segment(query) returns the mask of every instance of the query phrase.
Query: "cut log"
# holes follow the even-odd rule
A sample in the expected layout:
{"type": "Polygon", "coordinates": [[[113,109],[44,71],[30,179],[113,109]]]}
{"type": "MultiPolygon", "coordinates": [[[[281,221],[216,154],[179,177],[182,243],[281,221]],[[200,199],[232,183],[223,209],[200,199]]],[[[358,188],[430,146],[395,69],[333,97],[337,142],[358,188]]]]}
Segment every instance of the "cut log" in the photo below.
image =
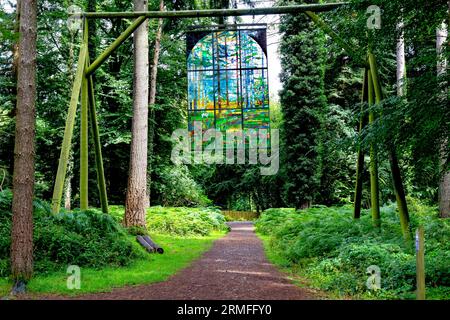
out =
{"type": "Polygon", "coordinates": [[[162,248],[158,245],[148,236],[144,236],[143,239],[157,252],[161,254],[165,253],[164,252],[163,248],[162,248]]]}
{"type": "Polygon", "coordinates": [[[139,236],[136,237],[136,239],[149,253],[153,253],[157,250],[149,244],[143,237],[139,235],[139,236]]]}

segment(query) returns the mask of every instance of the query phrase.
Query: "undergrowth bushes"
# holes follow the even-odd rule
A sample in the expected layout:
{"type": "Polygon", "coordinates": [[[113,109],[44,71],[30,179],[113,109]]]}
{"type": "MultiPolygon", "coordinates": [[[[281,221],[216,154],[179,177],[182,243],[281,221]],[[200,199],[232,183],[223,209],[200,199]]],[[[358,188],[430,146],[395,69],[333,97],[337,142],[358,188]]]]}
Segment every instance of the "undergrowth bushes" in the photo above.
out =
{"type": "MultiPolygon", "coordinates": [[[[101,268],[107,266],[124,266],[137,259],[147,256],[144,249],[139,246],[133,236],[133,232],[124,228],[121,223],[123,219],[124,208],[120,206],[110,206],[110,214],[104,214],[98,210],[94,209],[83,211],[62,212],[56,215],[52,214],[50,206],[44,201],[34,200],[34,272],[40,274],[66,269],[68,265],[77,265],[83,267],[101,268]]],[[[158,233],[182,236],[205,236],[216,230],[227,230],[227,226],[224,217],[218,209],[208,208],[173,208],[153,207],[148,209],[147,220],[147,226],[150,233],[158,233]]],[[[0,191],[0,277],[7,277],[10,273],[11,222],[12,218],[11,210],[12,194],[10,190],[0,191]]]]}
{"type": "MultiPolygon", "coordinates": [[[[143,252],[118,222],[110,216],[95,210],[68,212],[62,212],[54,216],[47,203],[35,200],[34,205],[34,271],[39,274],[51,272],[65,268],[70,264],[86,267],[121,266],[129,264],[133,259],[143,256],[143,252]]],[[[0,192],[0,277],[7,277],[10,272],[9,258],[10,252],[11,218],[11,205],[12,195],[9,190],[0,192]]]]}
{"type": "MultiPolygon", "coordinates": [[[[336,207],[314,207],[306,210],[296,211],[292,209],[270,209],[265,211],[256,223],[257,231],[262,234],[270,236],[270,248],[282,256],[284,265],[295,269],[311,280],[312,284],[322,289],[334,291],[342,295],[355,295],[363,297],[375,296],[366,289],[367,276],[366,269],[373,264],[381,268],[381,282],[382,290],[375,294],[376,297],[395,298],[412,298],[416,280],[414,242],[406,244],[402,238],[398,216],[393,205],[382,208],[382,227],[380,232],[373,228],[370,213],[366,210],[359,221],[352,219],[352,206],[336,207]]],[[[416,203],[411,206],[411,223],[414,230],[420,223],[425,229],[425,242],[426,278],[427,290],[438,297],[447,296],[450,292],[450,221],[436,218],[436,210],[416,203]]]]}
{"type": "MultiPolygon", "coordinates": [[[[149,232],[168,234],[179,236],[207,236],[213,231],[227,230],[228,228],[225,222],[225,218],[218,209],[210,208],[195,208],[173,207],[167,207],[155,206],[148,209],[147,214],[147,228],[149,232]]],[[[124,209],[122,206],[112,206],[111,209],[112,214],[119,220],[123,219],[124,209]]]]}

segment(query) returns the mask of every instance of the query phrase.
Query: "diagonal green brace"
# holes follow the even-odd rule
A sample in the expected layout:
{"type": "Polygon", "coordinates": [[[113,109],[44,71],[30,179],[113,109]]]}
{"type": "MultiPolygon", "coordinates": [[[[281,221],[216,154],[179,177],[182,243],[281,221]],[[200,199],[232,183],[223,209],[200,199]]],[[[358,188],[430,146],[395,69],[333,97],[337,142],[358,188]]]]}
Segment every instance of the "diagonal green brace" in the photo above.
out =
{"type": "Polygon", "coordinates": [[[362,58],[360,54],[356,51],[344,40],[327,24],[316,14],[310,11],[303,12],[318,26],[336,42],[340,46],[346,51],[348,55],[354,59],[357,63],[359,65],[363,67],[367,67],[367,62],[362,58]]]}
{"type": "MultiPolygon", "coordinates": [[[[94,86],[92,76],[88,76],[88,85],[89,107],[89,113],[90,121],[94,143],[95,154],[95,158],[97,171],[97,177],[100,199],[102,210],[104,213],[108,213],[108,204],[106,186],[103,162],[100,139],[99,130],[96,111],[94,91],[94,86]]],[[[86,62],[86,69],[89,65],[89,57],[87,57],[86,62]]]]}
{"type": "MultiPolygon", "coordinates": [[[[371,199],[371,210],[373,223],[375,227],[380,228],[381,226],[380,206],[379,199],[379,190],[378,169],[377,150],[376,146],[373,142],[370,147],[370,177],[371,199]]],[[[374,97],[374,88],[371,69],[368,74],[368,97],[369,109],[373,106],[375,102],[374,97]]],[[[372,109],[369,112],[369,124],[372,124],[375,120],[375,115],[372,109]]]]}
{"type": "MultiPolygon", "coordinates": [[[[88,140],[88,110],[89,106],[88,93],[88,81],[86,76],[83,76],[81,90],[81,110],[80,123],[81,121],[80,130],[80,210],[87,210],[88,208],[88,163],[88,155],[89,151],[88,140]]],[[[88,48],[87,20],[85,20],[84,44],[88,48]]],[[[88,50],[86,50],[86,55],[84,63],[84,66],[86,66],[86,61],[88,58],[88,50]]]]}
{"type": "MultiPolygon", "coordinates": [[[[354,218],[359,220],[361,213],[362,191],[363,184],[362,175],[364,168],[364,153],[361,146],[358,146],[358,152],[356,174],[356,181],[354,199],[354,218]]],[[[367,67],[364,71],[363,80],[362,96],[361,101],[362,104],[361,109],[361,113],[359,126],[358,139],[360,139],[361,134],[364,127],[365,127],[366,117],[364,113],[364,103],[367,102],[368,90],[368,71],[367,67]]]]}
{"type": "Polygon", "coordinates": [[[119,46],[138,28],[147,18],[143,16],[140,16],[105,50],[88,68],[86,71],[86,76],[90,75],[98,69],[101,65],[119,46]]]}
{"type": "MultiPolygon", "coordinates": [[[[409,241],[411,238],[410,223],[410,219],[406,199],[405,192],[401,176],[400,168],[398,162],[398,160],[394,146],[392,143],[388,143],[388,148],[390,164],[393,182],[394,190],[396,198],[402,230],[403,235],[405,240],[409,241]]],[[[373,53],[369,52],[369,61],[371,73],[375,94],[375,103],[381,103],[383,99],[382,89],[377,66],[376,59],[373,53]]]]}
{"type": "Polygon", "coordinates": [[[84,69],[87,50],[87,47],[84,42],[81,44],[76,73],[72,90],[71,97],[66,122],[64,134],[60,156],[56,178],[52,198],[52,212],[56,214],[60,209],[60,205],[62,197],[68,162],[72,139],[77,107],[84,73],[84,69]]]}

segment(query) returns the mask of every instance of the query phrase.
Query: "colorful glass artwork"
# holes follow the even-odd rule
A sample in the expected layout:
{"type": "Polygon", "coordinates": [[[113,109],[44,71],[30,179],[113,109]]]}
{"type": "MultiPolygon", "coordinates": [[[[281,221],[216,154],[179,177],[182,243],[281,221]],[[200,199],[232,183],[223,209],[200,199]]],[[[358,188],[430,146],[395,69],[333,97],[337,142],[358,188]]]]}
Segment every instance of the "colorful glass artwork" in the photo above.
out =
{"type": "Polygon", "coordinates": [[[188,114],[189,130],[192,131],[194,127],[194,121],[201,121],[203,130],[214,128],[221,131],[233,131],[249,129],[270,129],[268,78],[266,34],[266,29],[247,29],[206,31],[192,31],[187,34],[188,101],[188,114]]]}

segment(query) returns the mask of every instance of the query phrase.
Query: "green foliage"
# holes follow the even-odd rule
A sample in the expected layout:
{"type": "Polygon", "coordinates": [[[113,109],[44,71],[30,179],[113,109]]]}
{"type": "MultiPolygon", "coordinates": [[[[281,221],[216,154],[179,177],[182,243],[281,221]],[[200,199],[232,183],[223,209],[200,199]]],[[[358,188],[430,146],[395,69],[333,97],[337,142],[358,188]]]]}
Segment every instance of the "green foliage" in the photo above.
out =
{"type": "MultiPolygon", "coordinates": [[[[34,200],[34,247],[35,273],[40,274],[47,273],[66,268],[70,264],[85,267],[101,268],[107,266],[122,266],[127,265],[135,259],[143,256],[143,252],[135,243],[134,239],[130,237],[124,228],[114,219],[110,215],[104,214],[97,210],[62,212],[54,216],[48,204],[38,200],[34,200]]],[[[0,276],[8,276],[10,271],[9,263],[11,224],[11,206],[12,194],[8,189],[0,193],[0,276]]]]}
{"type": "MultiPolygon", "coordinates": [[[[325,53],[324,49],[325,37],[322,31],[315,26],[305,15],[287,15],[282,17],[282,23],[279,30],[283,33],[280,49],[282,71],[280,79],[284,86],[280,94],[280,99],[284,121],[282,128],[285,170],[286,174],[286,182],[284,186],[284,198],[286,203],[297,208],[309,206],[315,199],[319,190],[320,169],[318,161],[318,150],[319,140],[318,131],[322,124],[321,118],[327,107],[324,84],[325,64],[325,53]]],[[[313,3],[318,1],[307,1],[313,3]]]]}
{"type": "MultiPolygon", "coordinates": [[[[208,236],[214,231],[225,231],[229,229],[225,222],[225,218],[221,213],[219,209],[213,208],[197,208],[175,207],[168,207],[154,206],[147,209],[147,229],[149,233],[166,234],[178,236],[208,236]]],[[[110,206],[110,214],[118,221],[122,221],[124,212],[123,206],[110,206]]]]}
{"type": "Polygon", "coordinates": [[[208,235],[215,230],[228,230],[224,216],[216,209],[192,208],[175,208],[153,207],[148,210],[147,221],[147,225],[150,232],[155,232],[183,236],[195,235],[200,236],[204,236],[208,235]]]}
{"type": "MultiPolygon", "coordinates": [[[[211,236],[205,237],[191,237],[189,238],[158,234],[153,234],[152,239],[164,248],[165,254],[151,255],[146,254],[145,258],[136,260],[129,265],[118,268],[114,266],[109,266],[101,269],[87,268],[82,268],[82,282],[80,290],[68,290],[66,281],[67,277],[66,270],[57,271],[47,274],[39,274],[32,278],[28,284],[27,288],[31,294],[40,294],[47,293],[73,295],[110,291],[115,288],[126,286],[141,285],[147,285],[152,283],[165,281],[197,259],[212,246],[213,242],[224,235],[224,232],[214,232],[211,236]]],[[[10,292],[11,284],[9,280],[0,278],[0,296],[5,296],[10,292]]]]}
{"type": "MultiPolygon", "coordinates": [[[[381,268],[381,291],[375,295],[379,298],[410,298],[415,290],[415,257],[412,243],[405,244],[401,232],[395,206],[382,207],[383,224],[380,232],[372,227],[369,211],[364,210],[360,220],[353,220],[351,206],[335,207],[316,207],[299,211],[291,209],[267,209],[256,223],[257,232],[270,237],[270,249],[280,254],[291,268],[298,266],[302,274],[312,280],[313,285],[325,290],[329,290],[344,295],[354,295],[370,298],[371,294],[366,287],[366,269],[373,264],[381,268]]],[[[412,227],[419,225],[425,225],[425,237],[426,281],[427,287],[437,288],[443,293],[450,285],[450,224],[448,220],[438,219],[436,210],[414,201],[410,207],[412,214],[412,227]]]]}
{"type": "Polygon", "coordinates": [[[160,195],[160,203],[165,206],[206,206],[211,204],[211,202],[203,192],[203,191],[199,185],[192,177],[187,167],[183,165],[178,166],[167,166],[161,169],[159,173],[159,179],[154,184],[153,188],[157,190],[160,195]]]}

